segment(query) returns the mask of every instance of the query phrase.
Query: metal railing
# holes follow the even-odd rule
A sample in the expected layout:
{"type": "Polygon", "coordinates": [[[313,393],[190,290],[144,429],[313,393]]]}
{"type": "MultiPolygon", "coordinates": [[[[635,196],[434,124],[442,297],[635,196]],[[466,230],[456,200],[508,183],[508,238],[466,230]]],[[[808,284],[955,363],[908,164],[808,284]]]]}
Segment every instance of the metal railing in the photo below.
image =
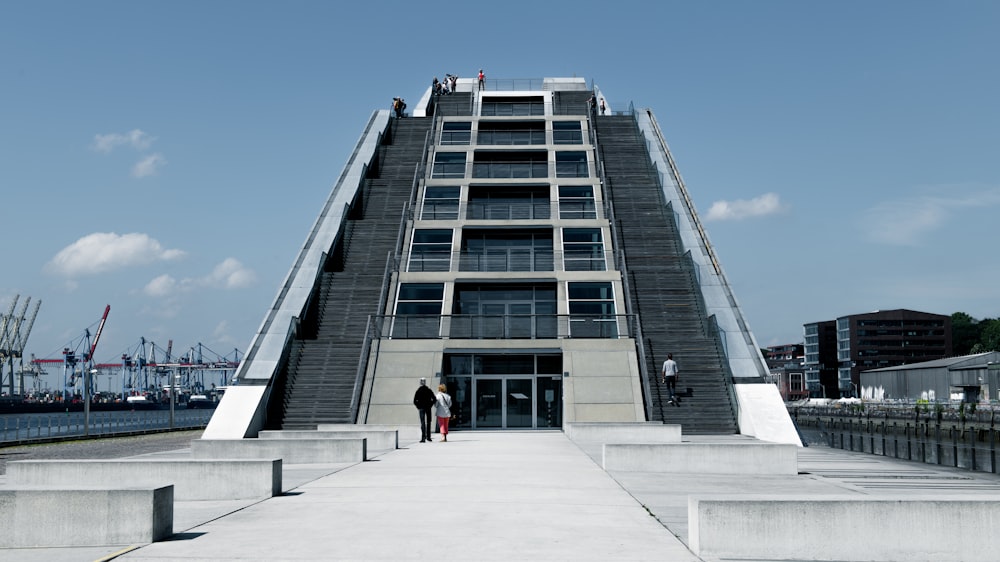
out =
{"type": "Polygon", "coordinates": [[[592,177],[589,163],[573,161],[569,162],[553,162],[546,160],[524,160],[522,161],[493,161],[435,162],[431,168],[430,179],[541,179],[553,177],[560,178],[587,178],[592,177]]]}
{"type": "Polygon", "coordinates": [[[120,435],[168,431],[176,429],[196,429],[206,427],[215,410],[211,409],[174,410],[172,417],[170,410],[134,410],[90,412],[89,420],[85,420],[84,412],[74,412],[39,414],[7,414],[0,416],[0,444],[9,445],[15,443],[47,441],[76,438],[86,436],[90,437],[120,435]]]}
{"type": "Polygon", "coordinates": [[[445,253],[433,253],[407,252],[402,255],[398,268],[410,272],[538,272],[571,271],[607,271],[615,256],[610,250],[597,253],[587,252],[568,252],[523,248],[525,249],[511,248],[506,249],[494,248],[484,252],[474,252],[468,251],[445,253]]]}
{"type": "Polygon", "coordinates": [[[634,315],[599,314],[595,315],[575,314],[568,315],[550,314],[520,314],[488,315],[386,315],[374,317],[374,337],[390,339],[626,339],[635,337],[635,326],[634,315]]]}
{"type": "Polygon", "coordinates": [[[530,202],[505,202],[494,200],[487,202],[461,202],[457,199],[425,199],[419,209],[415,211],[415,220],[456,220],[460,218],[467,221],[480,220],[498,220],[502,221],[519,220],[584,220],[603,219],[607,217],[605,209],[598,207],[593,199],[579,198],[559,201],[537,200],[530,202]]]}

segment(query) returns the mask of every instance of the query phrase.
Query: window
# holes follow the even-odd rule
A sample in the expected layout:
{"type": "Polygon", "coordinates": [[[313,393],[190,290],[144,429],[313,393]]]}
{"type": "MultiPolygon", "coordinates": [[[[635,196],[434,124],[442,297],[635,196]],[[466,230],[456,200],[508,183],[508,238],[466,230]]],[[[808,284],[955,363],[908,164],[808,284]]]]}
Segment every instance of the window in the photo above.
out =
{"type": "Polygon", "coordinates": [[[473,167],[473,178],[544,178],[548,176],[548,153],[543,151],[517,152],[504,152],[476,151],[473,167]]]}
{"type": "Polygon", "coordinates": [[[559,186],[559,219],[591,219],[596,218],[596,208],[592,186],[559,186]]]}
{"type": "Polygon", "coordinates": [[[545,144],[545,130],[543,121],[525,122],[484,122],[480,121],[477,143],[483,145],[538,145],[545,144]]]}
{"type": "Polygon", "coordinates": [[[404,283],[400,285],[396,308],[396,314],[392,328],[392,336],[398,338],[435,338],[439,336],[439,326],[444,288],[442,283],[404,283]]]}
{"type": "Polygon", "coordinates": [[[557,338],[556,307],[556,289],[554,284],[538,284],[526,285],[510,284],[482,285],[460,284],[455,287],[454,317],[452,316],[450,337],[455,338],[533,338],[557,338]]]}
{"type": "Polygon", "coordinates": [[[442,126],[441,140],[440,145],[466,145],[470,144],[471,138],[471,122],[445,122],[442,126]]]}
{"type": "Polygon", "coordinates": [[[421,219],[426,220],[454,220],[458,218],[460,194],[460,188],[456,186],[428,186],[425,190],[421,219]]]}
{"type": "Polygon", "coordinates": [[[589,177],[589,171],[586,152],[556,152],[556,177],[589,177]]]}
{"type": "Polygon", "coordinates": [[[432,173],[432,178],[436,178],[440,179],[447,178],[464,178],[465,174],[466,152],[436,152],[432,173]]]}
{"type": "Polygon", "coordinates": [[[474,186],[469,188],[469,201],[467,213],[467,220],[515,220],[550,219],[549,186],[530,187],[518,186],[474,186]]]}
{"type": "Polygon", "coordinates": [[[583,144],[581,125],[580,121],[552,121],[553,135],[553,144],[583,144]]]}
{"type": "Polygon", "coordinates": [[[501,98],[484,98],[481,109],[481,116],[540,116],[544,115],[544,100],[540,97],[505,97],[501,98]]]}
{"type": "Polygon", "coordinates": [[[551,231],[533,231],[491,230],[466,229],[463,233],[462,247],[460,261],[460,271],[483,271],[500,272],[533,271],[553,271],[553,244],[551,231]]]}
{"type": "Polygon", "coordinates": [[[606,267],[602,238],[600,229],[563,229],[563,236],[564,266],[565,271],[605,271],[606,267]]]}
{"type": "Polygon", "coordinates": [[[449,271],[450,263],[452,239],[452,229],[422,229],[413,231],[413,239],[408,271],[449,271]]]}
{"type": "Polygon", "coordinates": [[[615,313],[614,297],[610,283],[590,282],[586,283],[568,283],[570,336],[577,338],[618,338],[617,317],[615,313]]]}

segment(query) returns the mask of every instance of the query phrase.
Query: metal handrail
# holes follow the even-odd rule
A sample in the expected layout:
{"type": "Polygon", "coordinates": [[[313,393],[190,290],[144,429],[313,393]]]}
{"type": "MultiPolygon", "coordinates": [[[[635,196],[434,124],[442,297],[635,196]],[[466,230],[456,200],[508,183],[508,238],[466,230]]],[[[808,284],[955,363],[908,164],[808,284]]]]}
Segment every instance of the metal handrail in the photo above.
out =
{"type": "Polygon", "coordinates": [[[398,254],[401,262],[406,264],[405,271],[410,272],[521,272],[542,271],[547,272],[560,271],[609,271],[614,264],[615,256],[614,251],[603,251],[598,254],[580,254],[580,258],[574,258],[572,252],[545,250],[534,248],[509,248],[502,252],[497,248],[488,253],[474,252],[464,250],[438,254],[427,254],[415,253],[411,250],[398,254]],[[517,254],[523,251],[524,256],[517,254]]]}
{"type": "Polygon", "coordinates": [[[543,199],[528,203],[498,203],[495,199],[488,203],[473,201],[469,202],[452,199],[423,200],[421,205],[411,213],[412,219],[428,221],[435,220],[452,221],[461,219],[467,221],[555,220],[598,220],[607,218],[605,209],[608,205],[599,206],[594,199],[581,198],[556,200],[543,199]],[[563,205],[570,206],[575,203],[579,208],[562,210],[563,205]],[[579,216],[591,214],[594,216],[579,216]]]}
{"type": "Polygon", "coordinates": [[[443,314],[439,315],[383,315],[375,317],[375,339],[470,339],[474,340],[517,339],[547,340],[556,339],[630,339],[635,337],[635,326],[634,315],[622,314],[500,314],[494,315],[443,314]]]}
{"type": "MultiPolygon", "coordinates": [[[[697,214],[693,203],[660,128],[651,111],[645,110],[651,125],[654,129],[656,140],[660,146],[660,150],[665,154],[670,171],[677,183],[678,191],[687,210],[687,215],[692,222],[699,235],[699,240],[715,271],[720,281],[720,285],[724,292],[746,345],[752,350],[757,348],[751,337],[749,328],[741,310],[735,299],[731,286],[721,268],[719,261],[697,214]]],[[[765,377],[768,373],[762,361],[753,361],[760,377],[765,377]]]]}

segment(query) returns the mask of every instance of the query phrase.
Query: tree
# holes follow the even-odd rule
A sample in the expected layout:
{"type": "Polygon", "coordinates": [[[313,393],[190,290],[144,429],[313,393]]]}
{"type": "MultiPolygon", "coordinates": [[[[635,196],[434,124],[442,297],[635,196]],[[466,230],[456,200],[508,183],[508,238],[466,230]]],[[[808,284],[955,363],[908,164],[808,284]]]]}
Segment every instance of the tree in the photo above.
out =
{"type": "Polygon", "coordinates": [[[1000,351],[1000,319],[985,319],[979,323],[981,330],[980,342],[984,351],[1000,351]]]}
{"type": "Polygon", "coordinates": [[[963,312],[956,312],[951,315],[952,341],[953,353],[958,356],[974,353],[973,348],[981,339],[981,324],[978,320],[963,312]]]}

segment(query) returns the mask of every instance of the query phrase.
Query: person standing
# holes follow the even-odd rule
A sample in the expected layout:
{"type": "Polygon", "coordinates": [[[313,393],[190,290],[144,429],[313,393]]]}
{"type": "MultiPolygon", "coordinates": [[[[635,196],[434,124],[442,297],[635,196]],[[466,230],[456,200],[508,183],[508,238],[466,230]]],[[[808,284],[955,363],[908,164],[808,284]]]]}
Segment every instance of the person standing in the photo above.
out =
{"type": "Polygon", "coordinates": [[[446,385],[440,383],[438,387],[438,392],[435,396],[436,400],[436,415],[440,431],[443,436],[442,442],[447,442],[447,438],[451,413],[450,408],[452,404],[452,400],[447,391],[446,385]]]}
{"type": "Polygon", "coordinates": [[[426,378],[420,377],[419,386],[415,393],[413,402],[419,413],[422,436],[420,442],[432,441],[431,436],[432,423],[431,410],[436,401],[435,395],[431,389],[427,387],[426,378]]]}
{"type": "Polygon", "coordinates": [[[661,372],[661,382],[666,384],[670,399],[670,403],[679,406],[679,401],[676,396],[676,384],[678,377],[678,368],[677,364],[673,359],[672,353],[668,353],[667,359],[663,364],[661,372]]]}
{"type": "Polygon", "coordinates": [[[484,89],[484,85],[485,77],[484,73],[482,69],[480,69],[478,75],[478,86],[479,90],[480,90],[484,89]]]}

